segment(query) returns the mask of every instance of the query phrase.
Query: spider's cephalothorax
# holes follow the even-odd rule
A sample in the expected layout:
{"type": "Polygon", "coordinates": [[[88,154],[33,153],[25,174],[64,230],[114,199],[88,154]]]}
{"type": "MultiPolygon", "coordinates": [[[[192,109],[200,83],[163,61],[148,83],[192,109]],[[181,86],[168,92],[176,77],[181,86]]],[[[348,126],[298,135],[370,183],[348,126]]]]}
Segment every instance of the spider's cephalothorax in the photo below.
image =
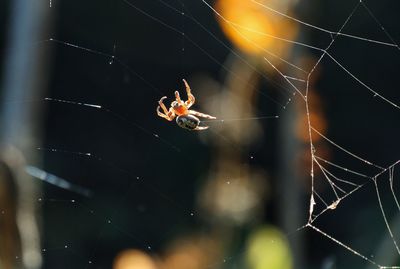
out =
{"type": "Polygon", "coordinates": [[[171,103],[171,108],[167,109],[163,102],[163,100],[167,98],[166,96],[162,97],[159,101],[159,105],[157,108],[157,115],[171,121],[176,117],[176,121],[179,126],[186,129],[193,130],[204,130],[208,128],[208,126],[199,126],[200,120],[196,117],[200,117],[208,119],[216,119],[215,117],[192,110],[188,109],[195,103],[195,97],[192,95],[191,90],[186,80],[182,80],[185,84],[186,90],[188,97],[188,101],[182,101],[180,98],[179,92],[175,90],[175,96],[176,100],[171,103]],[[160,112],[160,108],[162,109],[164,113],[160,112]]]}

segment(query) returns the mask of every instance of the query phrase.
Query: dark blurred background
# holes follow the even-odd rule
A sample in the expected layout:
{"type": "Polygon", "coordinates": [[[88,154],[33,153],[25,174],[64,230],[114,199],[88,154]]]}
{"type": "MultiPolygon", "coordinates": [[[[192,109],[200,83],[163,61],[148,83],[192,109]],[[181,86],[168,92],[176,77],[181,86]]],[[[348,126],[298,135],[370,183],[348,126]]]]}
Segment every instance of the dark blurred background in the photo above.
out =
{"type": "MultiPolygon", "coordinates": [[[[191,0],[168,1],[108,0],[69,1],[53,0],[34,4],[21,0],[0,2],[1,100],[3,175],[0,196],[2,210],[0,234],[2,268],[114,268],[119,269],[282,268],[373,268],[399,265],[399,256],[386,228],[372,179],[350,173],[321,161],[331,173],[356,185],[343,184],[346,194],[361,184],[366,184],[316,220],[315,226],[368,258],[369,262],[308,227],[296,230],[307,223],[311,191],[310,168],[310,147],[304,99],[264,58],[285,75],[305,80],[322,52],[258,34],[261,32],[325,49],[336,38],[328,53],[364,83],[394,103],[400,104],[397,74],[400,61],[398,47],[331,34],[299,24],[251,1],[223,0],[207,2],[223,16],[248,28],[238,28],[222,19],[203,2],[191,0]],[[156,116],[157,100],[168,95],[167,107],[177,89],[185,99],[183,77],[188,81],[197,100],[194,109],[225,120],[205,123],[211,129],[201,132],[190,132],[156,116]],[[27,175],[28,164],[92,192],[86,196],[27,175]],[[103,108],[80,105],[75,102],[99,105],[103,108]],[[282,59],[299,67],[294,68],[282,59]]],[[[312,125],[332,141],[375,165],[369,165],[347,154],[313,131],[313,143],[317,155],[323,159],[370,177],[399,160],[400,110],[384,101],[355,80],[326,55],[318,65],[310,80],[308,96],[312,125]]],[[[357,1],[271,1],[262,2],[284,13],[319,27],[337,32],[357,5],[357,9],[342,31],[347,34],[394,44],[399,40],[398,1],[390,0],[361,4],[357,1]],[[385,34],[368,9],[373,13],[392,38],[385,34]]],[[[380,195],[395,239],[400,240],[399,211],[394,203],[387,173],[378,178],[380,195]]],[[[323,201],[316,197],[315,215],[337,199],[324,176],[315,163],[314,187],[323,201]]],[[[303,95],[306,91],[305,82],[288,79],[303,95]]],[[[394,173],[393,190],[399,189],[398,176],[394,173]]]]}

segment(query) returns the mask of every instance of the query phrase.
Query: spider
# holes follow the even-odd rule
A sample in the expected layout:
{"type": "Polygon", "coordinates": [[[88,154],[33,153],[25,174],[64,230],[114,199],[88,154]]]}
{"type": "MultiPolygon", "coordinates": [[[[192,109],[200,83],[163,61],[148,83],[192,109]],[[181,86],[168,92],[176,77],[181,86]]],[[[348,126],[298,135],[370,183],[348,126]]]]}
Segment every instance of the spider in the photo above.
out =
{"type": "Polygon", "coordinates": [[[182,128],[190,130],[204,130],[210,128],[207,126],[199,126],[200,120],[198,117],[209,119],[217,119],[215,117],[192,110],[188,109],[195,103],[195,98],[191,92],[189,84],[183,79],[186,89],[188,100],[184,101],[181,100],[179,92],[175,90],[175,101],[172,102],[169,111],[166,107],[163,102],[167,97],[165,96],[158,101],[159,105],[157,108],[157,115],[171,122],[176,116],[176,123],[182,128]],[[162,109],[164,113],[160,112],[160,108],[162,109]]]}

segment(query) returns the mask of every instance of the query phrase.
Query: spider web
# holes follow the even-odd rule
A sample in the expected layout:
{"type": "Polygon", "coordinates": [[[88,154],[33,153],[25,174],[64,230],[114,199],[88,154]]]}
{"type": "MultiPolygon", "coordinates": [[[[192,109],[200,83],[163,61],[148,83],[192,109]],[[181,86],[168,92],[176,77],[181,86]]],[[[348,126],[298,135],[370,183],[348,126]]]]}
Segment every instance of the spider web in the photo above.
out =
{"type": "MultiPolygon", "coordinates": [[[[198,220],[207,216],[197,210],[192,197],[196,192],[191,181],[175,173],[202,174],[208,164],[197,165],[185,160],[198,152],[205,154],[205,144],[199,144],[197,134],[182,132],[173,124],[166,125],[154,116],[156,101],[163,95],[172,96],[173,90],[167,90],[164,83],[170,86],[207,66],[212,66],[210,72],[221,70],[241,80],[246,79],[223,62],[227,53],[254,71],[267,82],[269,90],[259,89],[255,90],[272,109],[261,109],[254,117],[220,117],[215,121],[203,121],[211,126],[210,133],[215,135],[239,151],[241,146],[218,131],[220,126],[251,121],[268,122],[279,121],[287,109],[301,102],[306,119],[310,164],[309,209],[304,211],[305,223],[294,234],[313,231],[321,238],[339,249],[334,252],[345,260],[344,264],[370,265],[374,268],[400,268],[399,230],[395,224],[400,213],[397,170],[400,162],[396,149],[399,145],[396,137],[400,99],[397,93],[389,88],[398,86],[394,69],[400,48],[391,30],[387,30],[380,20],[392,1],[379,5],[363,1],[352,1],[344,7],[335,7],[341,19],[336,25],[321,20],[318,25],[280,11],[259,0],[252,0],[253,6],[263,8],[266,13],[295,23],[308,38],[293,40],[252,29],[227,19],[216,10],[210,2],[201,0],[196,4],[179,1],[168,2],[162,0],[147,2],[122,0],[117,3],[84,3],[80,10],[89,10],[101,18],[108,14],[106,29],[89,36],[92,25],[83,25],[76,37],[65,29],[59,29],[57,35],[38,44],[57,50],[56,61],[62,62],[51,86],[60,87],[43,100],[52,112],[45,146],[37,148],[46,154],[45,170],[30,167],[29,173],[60,188],[45,185],[45,194],[37,199],[44,207],[44,213],[52,216],[45,225],[45,237],[42,250],[46,266],[50,268],[71,257],[71,265],[89,268],[109,264],[103,253],[134,246],[158,254],[162,243],[178,231],[159,226],[156,220],[168,218],[169,226],[185,227],[189,224],[198,228],[198,220]],[[283,58],[254,42],[247,40],[262,51],[263,64],[271,69],[274,77],[265,74],[252,62],[229,46],[220,33],[215,33],[216,23],[200,20],[201,16],[212,16],[221,19],[246,40],[239,30],[245,30],[290,44],[301,53],[312,53],[316,57],[311,65],[299,64],[294,57],[283,58]],[[349,234],[341,231],[352,225],[352,220],[345,219],[361,210],[364,205],[355,203],[358,198],[375,208],[379,215],[373,215],[391,243],[395,259],[389,262],[369,252],[376,251],[376,247],[348,240],[349,234]],[[326,69],[320,87],[327,89],[326,102],[334,114],[338,109],[337,132],[332,137],[319,130],[312,122],[311,90],[314,74],[321,69],[326,69]],[[319,151],[315,141],[319,139],[330,145],[336,158],[327,158],[319,151]],[[139,16],[146,29],[133,25],[134,43],[121,28],[132,28],[131,16],[139,16]],[[354,64],[353,58],[370,60],[372,72],[354,64]],[[372,133],[380,135],[367,144],[350,141],[372,133]],[[368,27],[375,27],[374,36],[360,32],[363,20],[369,20],[368,27]],[[165,77],[162,84],[156,76],[170,67],[168,74],[175,74],[174,83],[165,77]],[[95,13],[100,4],[115,10],[106,14],[95,13]],[[340,112],[341,103],[346,107],[357,106],[355,110],[340,112]],[[96,88],[95,95],[84,94],[85,88],[96,88]],[[77,230],[63,229],[63,222],[75,226],[77,230]],[[76,72],[67,67],[81,64],[85,65],[76,72]],[[119,244],[113,244],[116,237],[125,239],[119,244]],[[365,129],[360,131],[350,128],[352,124],[365,129]],[[151,171],[158,168],[171,167],[166,171],[151,171]],[[135,218],[125,218],[133,209],[135,218]],[[150,66],[158,62],[161,66],[155,70],[150,66]],[[167,63],[180,60],[178,67],[167,63]],[[215,52],[210,45],[210,41],[219,49],[215,52]],[[76,76],[76,80],[68,81],[69,76],[76,76]],[[193,61],[190,56],[201,54],[193,61]],[[139,51],[151,51],[144,56],[139,51]],[[71,178],[81,178],[75,184],[71,178]],[[56,176],[44,171],[55,171],[56,176]],[[355,55],[344,53],[348,49],[355,55]],[[199,32],[187,32],[197,28],[199,32]],[[356,121],[367,121],[361,125],[356,121]],[[190,205],[181,201],[192,201],[190,205]],[[192,9],[198,4],[199,10],[192,9]]],[[[75,4],[61,1],[49,1],[49,8],[61,10],[67,22],[72,24],[70,14],[75,4]]],[[[211,268],[223,267],[228,260],[233,265],[240,252],[207,266],[211,268]]],[[[249,163],[256,163],[257,154],[250,153],[247,157],[249,163]]],[[[360,237],[373,237],[373,231],[367,229],[360,237]]],[[[368,217],[360,218],[362,222],[369,222],[368,217]]],[[[209,134],[201,134],[204,141],[209,134]]]]}

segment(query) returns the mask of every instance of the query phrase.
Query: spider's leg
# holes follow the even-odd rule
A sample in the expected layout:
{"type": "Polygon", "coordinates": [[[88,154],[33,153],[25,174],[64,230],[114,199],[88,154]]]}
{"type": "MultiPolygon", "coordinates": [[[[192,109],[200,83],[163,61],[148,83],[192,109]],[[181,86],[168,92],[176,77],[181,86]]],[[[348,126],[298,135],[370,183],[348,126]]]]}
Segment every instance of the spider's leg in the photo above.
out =
{"type": "Polygon", "coordinates": [[[160,106],[158,106],[156,112],[157,110],[157,115],[161,117],[167,119],[165,120],[171,121],[175,118],[175,114],[171,108],[170,111],[167,111],[167,114],[162,113],[160,110],[160,106]]]}
{"type": "Polygon", "coordinates": [[[167,98],[168,97],[164,96],[158,101],[159,105],[156,110],[158,116],[159,116],[168,120],[168,121],[172,121],[175,117],[175,113],[174,113],[172,108],[169,110],[168,111],[166,107],[163,103],[163,100],[167,98]],[[160,108],[162,109],[164,113],[163,114],[160,110],[160,108]]]}
{"type": "Polygon", "coordinates": [[[198,131],[205,130],[209,128],[209,126],[198,126],[194,129],[192,130],[198,131]]]}
{"type": "Polygon", "coordinates": [[[167,97],[165,96],[163,97],[158,101],[159,105],[162,109],[164,113],[164,114],[168,114],[169,111],[168,110],[164,104],[163,103],[163,99],[164,101],[167,97]]]}
{"type": "Polygon", "coordinates": [[[191,93],[191,89],[189,85],[185,79],[183,79],[183,81],[185,85],[188,98],[189,99],[185,102],[185,106],[186,104],[187,108],[190,108],[195,102],[195,98],[193,94],[191,93]]]}
{"type": "Polygon", "coordinates": [[[173,108],[170,108],[168,113],[167,116],[169,117],[169,121],[170,121],[174,120],[175,116],[176,116],[174,111],[173,108]]]}
{"type": "Polygon", "coordinates": [[[160,111],[160,106],[157,106],[156,113],[157,111],[157,115],[166,119],[168,119],[168,116],[160,111]]]}
{"type": "Polygon", "coordinates": [[[216,119],[216,117],[206,114],[202,113],[192,110],[188,110],[188,112],[189,114],[203,118],[210,119],[216,119]]]}
{"type": "Polygon", "coordinates": [[[178,91],[175,91],[175,96],[176,100],[180,105],[182,102],[182,101],[180,97],[180,95],[178,91]]]}

